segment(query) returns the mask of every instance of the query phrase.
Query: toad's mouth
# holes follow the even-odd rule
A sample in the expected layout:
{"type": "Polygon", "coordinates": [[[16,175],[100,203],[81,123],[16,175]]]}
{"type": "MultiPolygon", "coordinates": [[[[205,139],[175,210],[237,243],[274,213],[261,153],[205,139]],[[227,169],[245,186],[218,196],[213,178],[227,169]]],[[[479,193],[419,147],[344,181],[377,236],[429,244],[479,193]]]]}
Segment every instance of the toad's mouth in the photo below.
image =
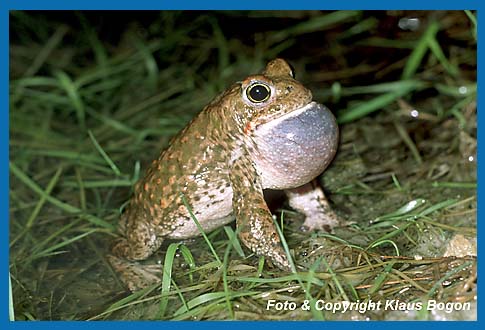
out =
{"type": "MultiPolygon", "coordinates": [[[[257,130],[264,128],[266,129],[270,129],[275,126],[277,126],[282,122],[292,118],[292,117],[296,117],[307,111],[317,110],[316,108],[322,107],[324,106],[314,101],[311,102],[304,106],[294,110],[281,116],[273,118],[267,118],[266,120],[254,123],[253,122],[253,127],[257,130]]],[[[328,110],[324,107],[327,111],[328,110]]]]}

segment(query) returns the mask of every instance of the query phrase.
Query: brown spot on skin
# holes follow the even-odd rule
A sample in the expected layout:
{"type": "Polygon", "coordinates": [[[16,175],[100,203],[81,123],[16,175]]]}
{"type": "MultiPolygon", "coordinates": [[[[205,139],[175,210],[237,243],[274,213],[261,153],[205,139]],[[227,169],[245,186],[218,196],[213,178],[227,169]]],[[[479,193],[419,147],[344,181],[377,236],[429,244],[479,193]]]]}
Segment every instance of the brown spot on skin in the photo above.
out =
{"type": "Polygon", "coordinates": [[[244,129],[244,133],[246,134],[250,134],[248,133],[251,132],[253,129],[254,128],[252,123],[250,122],[248,123],[247,123],[244,129]]]}
{"type": "Polygon", "coordinates": [[[147,193],[148,192],[150,187],[148,183],[145,183],[144,185],[144,189],[147,193]]]}
{"type": "Polygon", "coordinates": [[[177,179],[173,176],[171,176],[168,181],[171,186],[173,186],[175,184],[176,180],[177,179]]]}
{"type": "Polygon", "coordinates": [[[179,214],[185,214],[186,210],[187,210],[185,206],[186,205],[182,205],[180,206],[179,206],[177,210],[179,214]]]}
{"type": "Polygon", "coordinates": [[[160,178],[157,178],[156,183],[158,185],[160,185],[162,181],[160,178]]]}
{"type": "Polygon", "coordinates": [[[196,168],[197,166],[197,162],[199,162],[195,159],[190,159],[188,165],[189,168],[196,168]]]}

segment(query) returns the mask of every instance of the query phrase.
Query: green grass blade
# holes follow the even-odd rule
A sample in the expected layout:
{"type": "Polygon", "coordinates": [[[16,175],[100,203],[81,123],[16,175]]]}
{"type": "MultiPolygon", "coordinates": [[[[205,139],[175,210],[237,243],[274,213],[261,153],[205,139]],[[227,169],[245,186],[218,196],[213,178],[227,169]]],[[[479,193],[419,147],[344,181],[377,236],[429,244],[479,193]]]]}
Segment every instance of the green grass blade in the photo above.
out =
{"type": "Polygon", "coordinates": [[[190,216],[196,225],[199,231],[203,237],[217,262],[222,266],[222,262],[216,252],[212,244],[203,229],[199,222],[193,213],[193,212],[184,195],[181,192],[181,197],[184,204],[188,211],[190,216]]]}
{"type": "Polygon", "coordinates": [[[339,292],[342,297],[343,300],[348,301],[349,301],[349,299],[341,283],[336,274],[330,266],[325,258],[321,258],[322,262],[326,267],[327,270],[331,276],[332,280],[335,284],[338,289],[339,292]]]}
{"type": "Polygon", "coordinates": [[[477,40],[477,21],[476,17],[473,13],[473,12],[469,10],[465,10],[465,13],[469,19],[472,23],[473,24],[473,28],[472,33],[475,40],[476,42],[477,40]]]}
{"type": "MultiPolygon", "coordinates": [[[[180,307],[172,316],[179,316],[183,314],[200,305],[207,304],[212,302],[225,301],[226,292],[210,292],[198,296],[187,302],[188,309],[184,306],[180,307]]],[[[258,292],[254,292],[248,291],[250,292],[239,292],[231,294],[231,298],[235,298],[239,297],[255,295],[258,292]]]]}
{"type": "Polygon", "coordinates": [[[449,74],[454,77],[457,77],[459,73],[459,69],[455,66],[450,63],[443,52],[443,51],[437,40],[435,38],[431,38],[428,42],[428,45],[431,51],[441,64],[448,73],[449,74]]]}
{"type": "Polygon", "coordinates": [[[389,275],[396,261],[392,261],[386,265],[383,272],[377,277],[373,285],[369,290],[369,294],[371,295],[379,291],[386,279],[389,275]]]}
{"type": "Polygon", "coordinates": [[[421,87],[419,83],[415,86],[409,86],[408,89],[403,89],[399,91],[393,92],[378,96],[370,100],[365,101],[354,107],[343,111],[338,113],[337,118],[338,123],[341,124],[347,123],[363,117],[371,113],[381,109],[412,91],[421,87]]]}
{"type": "Polygon", "coordinates": [[[182,244],[177,247],[184,258],[185,261],[188,265],[191,272],[189,272],[189,276],[191,284],[193,281],[193,272],[195,269],[195,260],[191,252],[188,247],[182,244]]]}
{"type": "Polygon", "coordinates": [[[75,236],[64,241],[54,245],[30,256],[32,260],[44,257],[49,255],[53,252],[63,247],[73,243],[93,233],[98,231],[98,229],[91,229],[85,233],[75,236]]]}
{"type": "Polygon", "coordinates": [[[172,272],[174,259],[176,252],[178,248],[181,243],[171,243],[167,249],[164,261],[163,270],[163,274],[161,288],[161,296],[159,306],[159,310],[158,317],[163,318],[166,312],[166,309],[168,305],[168,301],[169,297],[171,284],[172,280],[172,272]]]}
{"type": "Polygon", "coordinates": [[[59,179],[62,172],[62,168],[60,166],[49,182],[45,190],[45,194],[41,196],[38,202],[34,208],[26,223],[24,230],[22,230],[20,234],[11,240],[10,247],[14,245],[20,238],[32,228],[33,224],[39,213],[46,201],[46,196],[50,196],[52,191],[59,179]]]}
{"type": "MultiPolygon", "coordinates": [[[[130,187],[134,184],[132,180],[115,179],[114,180],[110,180],[88,181],[83,181],[83,184],[84,188],[102,188],[125,187],[130,187]]],[[[67,181],[62,184],[63,187],[72,187],[76,188],[80,186],[78,182],[71,181],[67,181]]]]}
{"type": "MultiPolygon", "coordinates": [[[[399,248],[397,247],[396,243],[391,240],[385,239],[381,239],[379,240],[374,242],[367,248],[370,249],[371,249],[387,243],[392,245],[394,247],[396,254],[396,256],[400,256],[399,248]]],[[[403,230],[399,230],[400,233],[403,230]]],[[[396,232],[395,234],[391,236],[395,236],[396,232]]]]}
{"type": "Polygon", "coordinates": [[[440,27],[437,21],[432,21],[418,42],[408,59],[402,73],[402,79],[410,79],[414,75],[421,64],[426,53],[429,47],[430,40],[434,40],[438,31],[440,27]]]}
{"type": "Polygon", "coordinates": [[[338,11],[334,12],[324,15],[311,18],[303,22],[289,28],[276,32],[270,36],[269,41],[273,44],[290,38],[296,36],[304,34],[323,30],[337,23],[354,19],[361,15],[361,11],[344,10],[346,11],[338,11]]]}
{"type": "Polygon", "coordinates": [[[118,168],[108,155],[100,145],[97,141],[93,134],[90,130],[88,130],[88,134],[95,147],[100,154],[113,171],[116,176],[120,176],[121,174],[120,170],[118,168]]]}
{"type": "Polygon", "coordinates": [[[477,183],[475,182],[433,182],[432,185],[432,187],[436,187],[434,188],[441,187],[451,188],[460,189],[476,189],[477,187],[477,183]]]}
{"type": "Polygon", "coordinates": [[[107,222],[95,216],[90,214],[86,214],[80,209],[69,204],[63,202],[49,195],[33,181],[22,171],[14,164],[10,161],[9,165],[12,172],[18,179],[26,185],[33,191],[42,197],[47,201],[66,212],[70,214],[76,215],[98,226],[112,230],[115,230],[114,226],[107,222]]]}
{"type": "Polygon", "coordinates": [[[52,35],[44,46],[41,50],[36,56],[30,67],[28,68],[24,74],[24,77],[28,77],[32,76],[38,72],[38,71],[52,53],[55,48],[59,45],[66,34],[70,30],[66,25],[60,25],[52,35]]]}
{"type": "Polygon", "coordinates": [[[402,124],[397,121],[393,121],[394,125],[398,134],[409,149],[413,157],[417,164],[417,165],[421,165],[423,162],[422,158],[416,145],[409,135],[405,128],[402,124]]]}
{"type": "Polygon", "coordinates": [[[448,199],[450,200],[445,200],[441,202],[437,203],[422,211],[417,214],[418,217],[423,217],[434,212],[444,208],[447,208],[456,204],[460,202],[459,201],[455,199],[448,199]]]}
{"type": "Polygon", "coordinates": [[[387,214],[378,217],[374,220],[371,222],[373,223],[402,216],[407,214],[416,209],[422,206],[426,203],[426,199],[418,198],[411,201],[410,201],[401,207],[397,210],[387,214]]]}
{"type": "Polygon", "coordinates": [[[317,286],[322,286],[325,284],[321,280],[317,278],[301,272],[300,273],[290,274],[292,275],[281,276],[274,278],[267,278],[245,277],[237,277],[238,281],[244,282],[255,283],[283,283],[291,281],[296,281],[301,280],[302,282],[306,282],[310,281],[313,284],[317,286]]]}
{"type": "Polygon", "coordinates": [[[160,71],[157,63],[153,56],[151,51],[144,42],[137,37],[136,36],[132,36],[135,45],[143,59],[144,66],[147,72],[147,82],[148,87],[154,92],[156,91],[158,83],[159,71],[160,71]]]}
{"type": "Polygon", "coordinates": [[[229,239],[230,243],[235,250],[241,258],[245,258],[245,254],[241,246],[239,241],[236,236],[238,236],[236,234],[231,227],[227,226],[224,226],[224,228],[225,232],[229,239]]]}
{"type": "Polygon", "coordinates": [[[9,320],[11,321],[15,321],[15,318],[14,305],[12,291],[11,278],[10,271],[9,274],[9,320]]]}
{"type": "MultiPolygon", "coordinates": [[[[281,241],[284,250],[291,268],[292,272],[299,284],[302,289],[305,288],[304,282],[304,278],[297,272],[295,264],[290,252],[290,251],[282,230],[275,219],[274,224],[281,241]]],[[[321,312],[314,309],[311,309],[312,314],[315,319],[319,320],[323,320],[323,315],[321,312]]],[[[309,301],[313,301],[314,299],[311,294],[307,291],[303,292],[309,301]]],[[[311,273],[306,275],[309,276],[311,281],[315,278],[313,273],[311,273]]],[[[283,224],[284,211],[281,215],[281,223],[283,224]]]]}
{"type": "Polygon", "coordinates": [[[85,121],[86,113],[84,104],[78,92],[78,89],[74,83],[71,79],[66,73],[62,71],[57,71],[55,76],[58,80],[60,88],[66,92],[71,104],[75,110],[80,130],[85,132],[86,125],[85,121]]]}

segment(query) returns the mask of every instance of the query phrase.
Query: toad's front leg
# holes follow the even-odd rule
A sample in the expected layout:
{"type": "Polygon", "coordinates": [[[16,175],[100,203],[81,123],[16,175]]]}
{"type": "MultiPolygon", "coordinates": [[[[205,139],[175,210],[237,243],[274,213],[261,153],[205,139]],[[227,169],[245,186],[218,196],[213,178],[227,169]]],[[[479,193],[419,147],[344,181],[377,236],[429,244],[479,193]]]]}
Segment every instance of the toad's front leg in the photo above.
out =
{"type": "Polygon", "coordinates": [[[271,213],[264,199],[261,182],[253,165],[247,157],[240,157],[234,161],[230,177],[233,193],[233,209],[240,238],[244,245],[257,254],[269,258],[275,265],[284,270],[291,270],[290,265],[281,244],[280,238],[276,230],[271,213]]]}

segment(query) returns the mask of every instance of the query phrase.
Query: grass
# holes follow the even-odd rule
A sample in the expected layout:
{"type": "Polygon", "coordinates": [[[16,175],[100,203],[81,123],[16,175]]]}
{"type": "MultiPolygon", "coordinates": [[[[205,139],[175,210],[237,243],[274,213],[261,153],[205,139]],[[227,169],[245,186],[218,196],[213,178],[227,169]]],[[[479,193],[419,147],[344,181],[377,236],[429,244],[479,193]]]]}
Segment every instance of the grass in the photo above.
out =
{"type": "Polygon", "coordinates": [[[398,19],[417,13],[348,11],[326,12],[141,12],[128,17],[118,14],[21,12],[11,12],[10,83],[10,237],[11,317],[17,320],[60,320],[141,319],[185,320],[228,319],[242,320],[433,319],[475,319],[474,311],[453,313],[421,311],[416,313],[380,312],[357,314],[315,310],[266,310],[268,299],[294,302],[300,307],[304,301],[361,301],[395,299],[410,302],[433,300],[474,303],[476,294],[476,260],[473,256],[476,233],[476,12],[420,12],[421,27],[415,32],[398,29],[398,19]],[[337,116],[341,130],[341,143],[336,160],[320,179],[338,213],[350,223],[332,233],[302,234],[298,229],[301,218],[283,204],[277,205],[286,253],[293,264],[293,273],[282,272],[240,246],[235,226],[225,226],[190,242],[168,242],[149,262],[164,265],[162,283],[131,294],[126,292],[105,260],[120,215],[134,186],[146,167],[203,106],[232,83],[262,69],[266,61],[277,56],[287,58],[295,68],[297,78],[312,90],[315,99],[327,105],[337,116]],[[454,241],[471,256],[452,254],[454,241]]]}

